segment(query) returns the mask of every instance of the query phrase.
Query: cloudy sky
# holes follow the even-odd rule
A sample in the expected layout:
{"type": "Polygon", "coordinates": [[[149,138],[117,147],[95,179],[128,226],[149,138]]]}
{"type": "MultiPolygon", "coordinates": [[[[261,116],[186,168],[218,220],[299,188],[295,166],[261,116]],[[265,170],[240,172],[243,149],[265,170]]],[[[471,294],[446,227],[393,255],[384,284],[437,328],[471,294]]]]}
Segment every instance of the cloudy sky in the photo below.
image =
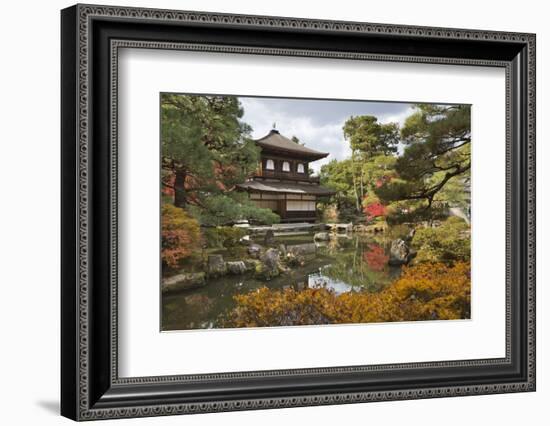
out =
{"type": "Polygon", "coordinates": [[[345,122],[350,116],[367,115],[375,115],[381,123],[394,122],[402,124],[407,116],[412,113],[412,105],[407,103],[320,100],[273,98],[238,97],[244,109],[243,121],[253,127],[252,137],[256,139],[265,136],[272,128],[274,123],[281,134],[289,138],[295,136],[308,147],[319,151],[331,153],[328,157],[311,163],[310,167],[318,172],[321,165],[326,163],[333,159],[344,159],[350,155],[348,144],[344,139],[342,128],[345,122]]]}

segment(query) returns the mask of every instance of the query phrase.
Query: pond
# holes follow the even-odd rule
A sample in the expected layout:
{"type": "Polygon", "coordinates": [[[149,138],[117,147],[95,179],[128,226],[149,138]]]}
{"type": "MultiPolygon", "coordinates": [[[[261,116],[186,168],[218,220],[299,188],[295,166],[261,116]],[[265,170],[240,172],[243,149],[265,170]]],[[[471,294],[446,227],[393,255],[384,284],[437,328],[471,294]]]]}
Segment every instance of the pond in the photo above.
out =
{"type": "MultiPolygon", "coordinates": [[[[219,318],[235,306],[233,296],[250,292],[265,286],[271,289],[282,289],[289,287],[297,289],[324,287],[333,291],[337,294],[354,291],[363,291],[374,292],[379,291],[399,277],[401,268],[387,265],[390,241],[382,236],[368,236],[352,234],[339,236],[326,243],[317,243],[316,253],[307,257],[303,266],[292,267],[290,271],[268,281],[257,279],[251,273],[242,275],[228,275],[210,280],[203,287],[174,294],[163,294],[162,331],[175,330],[217,328],[219,318]]],[[[282,244],[288,247],[297,244],[312,243],[314,234],[275,237],[274,248],[282,244]]],[[[224,253],[226,259],[230,258],[230,254],[224,253]]]]}

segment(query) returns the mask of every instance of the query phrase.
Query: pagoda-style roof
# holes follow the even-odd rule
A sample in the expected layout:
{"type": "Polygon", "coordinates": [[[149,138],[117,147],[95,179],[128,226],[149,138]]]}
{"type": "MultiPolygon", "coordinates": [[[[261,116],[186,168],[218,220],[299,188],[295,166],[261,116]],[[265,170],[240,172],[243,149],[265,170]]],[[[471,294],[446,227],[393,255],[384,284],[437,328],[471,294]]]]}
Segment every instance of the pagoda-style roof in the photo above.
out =
{"type": "Polygon", "coordinates": [[[267,181],[251,180],[237,185],[238,188],[250,191],[281,193],[311,195],[325,196],[334,195],[336,191],[314,184],[303,184],[285,181],[275,181],[277,182],[267,181]]]}
{"type": "Polygon", "coordinates": [[[294,157],[302,158],[310,160],[317,160],[328,156],[329,153],[320,152],[309,148],[295,142],[279,133],[279,131],[272,129],[267,135],[255,141],[257,145],[261,147],[263,150],[271,152],[280,153],[284,155],[290,155],[294,157]]]}

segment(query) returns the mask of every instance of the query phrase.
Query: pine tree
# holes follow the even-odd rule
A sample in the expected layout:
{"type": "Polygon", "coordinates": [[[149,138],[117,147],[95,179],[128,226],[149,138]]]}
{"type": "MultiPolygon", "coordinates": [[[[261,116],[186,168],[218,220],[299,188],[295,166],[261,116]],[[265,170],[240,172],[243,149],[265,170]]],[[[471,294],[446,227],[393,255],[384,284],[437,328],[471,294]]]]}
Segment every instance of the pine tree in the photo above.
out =
{"type": "Polygon", "coordinates": [[[175,206],[188,209],[203,223],[219,225],[243,218],[252,218],[271,223],[279,218],[269,210],[257,208],[249,202],[245,194],[234,191],[234,186],[241,182],[256,169],[259,158],[259,150],[250,138],[251,127],[241,121],[243,110],[237,98],[233,96],[208,96],[161,94],[162,185],[172,191],[175,206]]]}

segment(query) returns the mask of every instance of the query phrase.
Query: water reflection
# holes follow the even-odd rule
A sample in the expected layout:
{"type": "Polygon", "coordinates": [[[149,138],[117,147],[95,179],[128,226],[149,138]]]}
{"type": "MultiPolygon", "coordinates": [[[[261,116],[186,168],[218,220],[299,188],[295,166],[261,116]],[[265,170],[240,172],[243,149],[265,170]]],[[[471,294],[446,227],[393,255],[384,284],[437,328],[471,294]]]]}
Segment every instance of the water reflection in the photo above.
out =
{"type": "MultiPolygon", "coordinates": [[[[325,287],[339,294],[352,291],[379,291],[399,276],[400,268],[387,266],[389,243],[381,237],[375,239],[371,237],[347,235],[318,245],[316,253],[307,257],[303,265],[295,266],[288,272],[267,282],[256,278],[251,274],[235,276],[229,275],[209,281],[206,286],[198,289],[163,296],[162,330],[177,330],[203,328],[216,328],[219,317],[235,306],[233,296],[250,292],[264,286],[274,289],[282,289],[290,286],[297,290],[325,287]]],[[[282,244],[288,247],[297,244],[311,243],[312,235],[296,237],[277,238],[275,248],[282,244]]]]}
{"type": "Polygon", "coordinates": [[[325,288],[333,291],[337,294],[341,294],[355,290],[353,286],[343,281],[337,279],[333,279],[326,275],[324,275],[323,271],[326,267],[324,268],[320,268],[319,272],[308,275],[308,288],[325,288]]]}

